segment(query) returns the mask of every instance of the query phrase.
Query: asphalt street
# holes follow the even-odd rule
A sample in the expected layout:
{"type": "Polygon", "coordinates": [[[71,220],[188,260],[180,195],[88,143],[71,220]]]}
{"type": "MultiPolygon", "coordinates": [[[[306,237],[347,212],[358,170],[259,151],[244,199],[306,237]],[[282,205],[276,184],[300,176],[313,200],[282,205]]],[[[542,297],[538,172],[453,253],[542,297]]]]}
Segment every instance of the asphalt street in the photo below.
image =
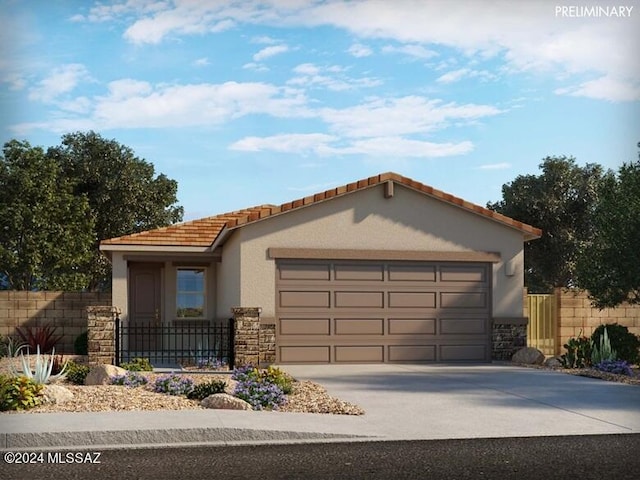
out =
{"type": "Polygon", "coordinates": [[[64,480],[71,479],[178,479],[183,480],[209,478],[240,479],[457,479],[532,479],[579,478],[583,480],[608,478],[637,480],[640,470],[640,434],[610,435],[411,441],[268,445],[249,445],[194,447],[167,447],[117,449],[57,450],[25,452],[11,452],[13,457],[6,457],[0,472],[0,477],[7,480],[31,478],[64,480]],[[25,463],[6,464],[6,460],[15,462],[18,458],[25,463]]]}

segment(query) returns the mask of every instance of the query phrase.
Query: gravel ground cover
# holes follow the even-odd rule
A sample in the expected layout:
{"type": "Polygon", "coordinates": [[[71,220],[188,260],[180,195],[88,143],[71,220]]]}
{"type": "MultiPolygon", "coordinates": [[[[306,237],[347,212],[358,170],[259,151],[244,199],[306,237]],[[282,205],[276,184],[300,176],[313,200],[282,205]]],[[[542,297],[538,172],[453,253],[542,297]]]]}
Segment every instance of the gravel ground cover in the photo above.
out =
{"type": "MultiPolygon", "coordinates": [[[[29,410],[14,413],[88,412],[156,410],[185,410],[202,408],[197,400],[190,400],[183,396],[175,396],[153,392],[151,385],[156,378],[165,374],[142,372],[149,380],[149,384],[141,387],[131,388],[116,385],[80,386],[64,381],[58,383],[71,390],[74,395],[73,400],[60,404],[44,404],[29,410]]],[[[279,408],[279,411],[288,412],[319,413],[353,415],[361,415],[365,412],[358,406],[330,396],[321,385],[308,381],[294,382],[292,393],[287,396],[287,403],[279,408]]],[[[188,373],[177,372],[182,376],[190,378],[197,384],[214,380],[224,380],[227,384],[227,393],[232,393],[236,383],[228,373],[188,373]]],[[[9,359],[4,358],[0,360],[0,373],[9,373],[9,359]]]]}

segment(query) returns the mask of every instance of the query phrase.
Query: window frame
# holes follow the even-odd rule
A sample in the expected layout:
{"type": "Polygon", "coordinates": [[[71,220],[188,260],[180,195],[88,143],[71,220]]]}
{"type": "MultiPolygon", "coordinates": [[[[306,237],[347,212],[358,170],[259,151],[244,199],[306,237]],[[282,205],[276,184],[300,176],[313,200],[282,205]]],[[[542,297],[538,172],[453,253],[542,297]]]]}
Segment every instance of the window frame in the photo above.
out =
{"type": "MultiPolygon", "coordinates": [[[[175,270],[175,304],[174,315],[177,320],[202,320],[207,318],[207,290],[208,286],[207,281],[208,268],[204,266],[178,266],[175,270]],[[202,295],[202,316],[180,316],[178,312],[180,308],[179,303],[179,295],[202,295]],[[203,276],[202,287],[202,291],[183,291],[179,289],[179,277],[180,271],[201,271],[203,276]]],[[[190,307],[182,307],[186,309],[190,307]]]]}

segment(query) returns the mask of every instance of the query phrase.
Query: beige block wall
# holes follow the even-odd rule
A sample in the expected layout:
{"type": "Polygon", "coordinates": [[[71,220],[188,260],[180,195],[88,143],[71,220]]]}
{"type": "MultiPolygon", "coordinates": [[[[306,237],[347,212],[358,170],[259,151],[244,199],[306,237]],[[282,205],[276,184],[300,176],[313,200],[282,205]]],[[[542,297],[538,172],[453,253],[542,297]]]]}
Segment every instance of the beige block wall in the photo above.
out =
{"type": "Polygon", "coordinates": [[[640,335],[640,305],[634,305],[624,304],[616,308],[608,308],[601,310],[592,307],[587,292],[578,290],[570,290],[558,288],[555,292],[558,303],[558,324],[559,342],[561,354],[566,350],[562,347],[570,338],[582,335],[589,337],[600,324],[618,323],[627,327],[632,334],[640,335]]]}
{"type": "Polygon", "coordinates": [[[70,293],[55,292],[0,291],[0,336],[10,336],[19,338],[15,327],[29,326],[36,327],[50,325],[57,327],[55,335],[64,335],[56,347],[56,353],[74,354],[74,342],[77,336],[87,330],[87,314],[86,307],[91,306],[111,306],[111,293],[77,292],[70,293]]]}
{"type": "Polygon", "coordinates": [[[231,272],[239,262],[241,298],[236,299],[230,291],[220,296],[223,310],[231,306],[229,298],[243,306],[261,306],[263,317],[273,317],[275,313],[275,261],[266,255],[270,247],[291,248],[405,250],[434,251],[477,251],[500,252],[501,261],[493,265],[493,317],[519,317],[523,310],[523,235],[518,231],[398,185],[391,199],[384,198],[384,186],[380,185],[353,194],[323,202],[248,225],[235,231],[232,236],[235,243],[223,246],[223,262],[219,282],[237,281],[236,277],[225,275],[227,261],[231,272]],[[504,266],[507,261],[514,261],[515,275],[505,276],[504,266]]]}

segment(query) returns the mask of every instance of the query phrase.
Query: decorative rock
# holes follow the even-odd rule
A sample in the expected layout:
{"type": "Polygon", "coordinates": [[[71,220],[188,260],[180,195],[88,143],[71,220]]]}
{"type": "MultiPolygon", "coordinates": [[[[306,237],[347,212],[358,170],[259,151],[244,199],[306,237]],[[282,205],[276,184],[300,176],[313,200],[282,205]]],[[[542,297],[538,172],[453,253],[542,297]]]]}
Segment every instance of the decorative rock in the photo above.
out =
{"type": "Polygon", "coordinates": [[[549,358],[545,360],[544,364],[546,367],[553,368],[558,368],[563,366],[561,361],[559,357],[555,356],[549,358]]]}
{"type": "Polygon", "coordinates": [[[86,377],[85,381],[85,385],[106,385],[110,384],[110,376],[123,375],[128,371],[119,367],[107,364],[99,364],[97,365],[92,365],[89,372],[86,377]]]}
{"type": "Polygon", "coordinates": [[[521,364],[542,365],[545,360],[545,355],[539,350],[533,347],[524,347],[517,351],[512,357],[512,362],[521,364]]]}
{"type": "Polygon", "coordinates": [[[59,404],[72,400],[74,395],[70,390],[60,385],[50,385],[48,384],[44,386],[42,393],[44,403],[59,404]]]}
{"type": "Polygon", "coordinates": [[[203,408],[218,409],[245,410],[253,410],[250,404],[243,400],[225,393],[220,393],[211,395],[202,400],[200,404],[203,408]]]}

